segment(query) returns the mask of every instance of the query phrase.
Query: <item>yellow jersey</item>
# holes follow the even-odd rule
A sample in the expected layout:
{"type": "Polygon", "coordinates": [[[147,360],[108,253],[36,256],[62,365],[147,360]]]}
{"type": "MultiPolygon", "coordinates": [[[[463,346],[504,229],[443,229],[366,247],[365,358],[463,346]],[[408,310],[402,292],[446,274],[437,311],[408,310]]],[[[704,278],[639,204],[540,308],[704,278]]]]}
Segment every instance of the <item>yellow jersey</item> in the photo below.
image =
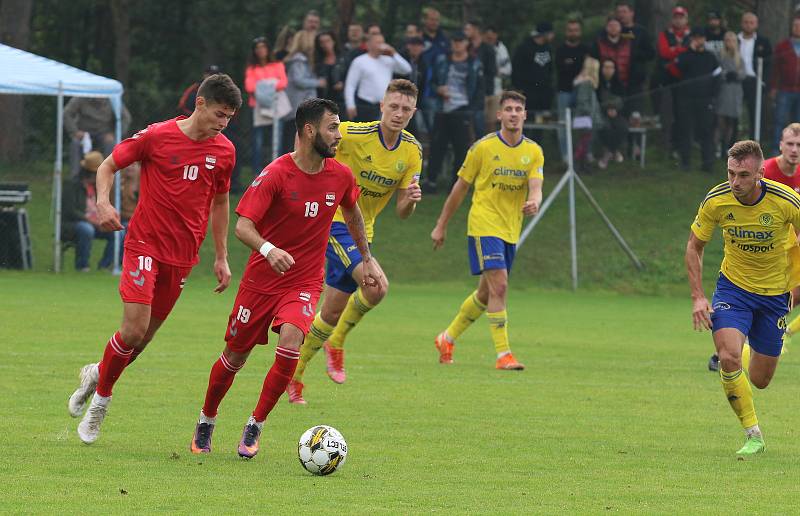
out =
{"type": "MultiPolygon", "coordinates": [[[[379,213],[384,209],[395,190],[408,188],[413,182],[418,182],[422,166],[422,147],[412,134],[404,130],[394,147],[390,149],[385,146],[379,121],[363,123],[346,121],[341,123],[339,127],[342,137],[337,149],[335,159],[351,168],[360,189],[358,204],[364,219],[367,238],[371,243],[374,232],[374,223],[379,213]]],[[[344,222],[341,209],[337,209],[333,221],[344,222]]]]}
{"type": "Polygon", "coordinates": [[[457,176],[474,186],[472,202],[468,217],[468,235],[474,237],[489,236],[496,237],[513,244],[518,242],[523,218],[522,208],[528,197],[528,179],[543,178],[544,157],[541,147],[526,136],[516,145],[510,145],[503,140],[498,131],[484,136],[471,147],[457,176]]]}
{"type": "Polygon", "coordinates": [[[720,270],[732,283],[749,292],[762,295],[777,295],[785,293],[797,285],[798,248],[793,227],[800,227],[800,196],[790,188],[770,180],[762,179],[762,195],[754,205],[744,205],[737,200],[727,182],[718,185],[710,190],[701,204],[691,229],[697,238],[706,242],[710,240],[717,225],[721,228],[724,244],[724,256],[720,270]]]}

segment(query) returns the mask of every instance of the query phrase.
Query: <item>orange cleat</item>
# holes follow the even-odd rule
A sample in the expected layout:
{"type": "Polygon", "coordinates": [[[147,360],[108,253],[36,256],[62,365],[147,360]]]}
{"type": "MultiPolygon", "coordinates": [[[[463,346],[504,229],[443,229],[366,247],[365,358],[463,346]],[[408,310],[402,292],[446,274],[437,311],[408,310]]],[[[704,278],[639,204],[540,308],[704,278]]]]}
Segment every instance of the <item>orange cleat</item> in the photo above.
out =
{"type": "Polygon", "coordinates": [[[435,342],[435,346],[439,352],[439,363],[444,364],[452,364],[453,360],[452,356],[453,352],[454,344],[448,341],[445,336],[445,332],[442,332],[436,337],[435,342]]]}
{"type": "Polygon", "coordinates": [[[307,404],[302,395],[302,391],[304,387],[304,384],[296,380],[292,379],[287,386],[286,390],[288,397],[290,403],[295,404],[303,405],[307,404]]]}
{"type": "Polygon", "coordinates": [[[333,348],[327,340],[324,344],[324,349],[326,354],[327,364],[327,374],[335,383],[340,384],[344,383],[346,379],[346,373],[343,365],[344,355],[344,348],[333,348]]]}
{"type": "Polygon", "coordinates": [[[515,359],[511,353],[509,353],[497,359],[496,364],[496,369],[503,370],[524,370],[524,365],[520,363],[515,359]]]}

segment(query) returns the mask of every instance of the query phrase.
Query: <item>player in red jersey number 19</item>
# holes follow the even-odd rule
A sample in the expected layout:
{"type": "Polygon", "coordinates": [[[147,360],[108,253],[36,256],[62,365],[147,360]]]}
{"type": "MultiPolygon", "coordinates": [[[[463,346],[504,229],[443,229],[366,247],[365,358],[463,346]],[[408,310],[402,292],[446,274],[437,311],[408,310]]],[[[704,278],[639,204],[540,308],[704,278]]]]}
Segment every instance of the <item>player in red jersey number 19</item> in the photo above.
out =
{"type": "Polygon", "coordinates": [[[270,329],[279,335],[273,364],[266,376],[258,401],[244,428],[238,448],[240,457],[251,458],[257,454],[264,422],[293,376],[298,363],[300,346],[309,330],[323,285],[323,266],[331,223],[339,205],[355,244],[363,257],[363,284],[365,288],[376,289],[382,280],[381,270],[371,257],[362,216],[357,203],[359,192],[351,169],[333,159],[340,139],[338,109],[335,103],[322,99],[309,99],[298,106],[295,119],[298,130],[295,152],[284,155],[268,165],[245,192],[237,208],[236,236],[253,251],[246,268],[228,322],[223,352],[212,367],[205,399],[190,447],[193,453],[208,453],[220,403],[254,347],[267,342],[270,329]]]}
{"type": "Polygon", "coordinates": [[[97,170],[97,213],[103,231],[122,230],[118,213],[109,202],[109,194],[115,172],[135,162],[141,163],[140,199],[127,230],[124,247],[123,269],[119,285],[123,306],[123,324],[108,341],[101,361],[84,366],[80,374],[80,385],[69,399],[68,408],[73,417],[80,416],[92,398],[78,427],[78,435],[83,442],[89,444],[97,440],[111,399],[112,387],[124,370],[149,343],[174,306],[193,267],[198,261],[198,251],[205,237],[210,216],[216,256],[213,269],[219,283],[214,292],[221,292],[230,284],[231,274],[227,261],[227,241],[230,179],[235,160],[235,146],[221,133],[243,101],[240,90],[227,75],[215,74],[205,79],[199,88],[194,112],[188,118],[183,116],[151,125],[117,145],[97,170]]]}

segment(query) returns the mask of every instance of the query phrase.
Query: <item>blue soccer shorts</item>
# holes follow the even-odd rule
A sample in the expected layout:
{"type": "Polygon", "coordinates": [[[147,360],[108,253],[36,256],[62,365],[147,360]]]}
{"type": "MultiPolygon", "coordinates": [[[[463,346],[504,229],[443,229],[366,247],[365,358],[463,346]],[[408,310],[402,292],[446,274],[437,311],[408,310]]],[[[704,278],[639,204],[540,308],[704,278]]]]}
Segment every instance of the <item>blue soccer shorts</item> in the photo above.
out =
{"type": "Polygon", "coordinates": [[[780,356],[782,347],[782,339],[786,326],[786,316],[790,309],[790,293],[776,295],[761,295],[749,292],[732,283],[727,277],[720,273],[712,301],[713,312],[711,316],[713,332],[723,328],[735,328],[748,337],[751,348],[761,354],[774,357],[780,356]]]}
{"type": "Polygon", "coordinates": [[[484,270],[501,269],[506,269],[510,274],[516,251],[516,244],[510,244],[497,237],[476,237],[468,236],[468,250],[471,273],[474,275],[480,275],[484,270]]]}
{"type": "Polygon", "coordinates": [[[363,260],[359,251],[345,224],[341,222],[332,222],[326,253],[326,273],[325,284],[347,293],[354,293],[359,286],[352,277],[353,271],[363,260]]]}

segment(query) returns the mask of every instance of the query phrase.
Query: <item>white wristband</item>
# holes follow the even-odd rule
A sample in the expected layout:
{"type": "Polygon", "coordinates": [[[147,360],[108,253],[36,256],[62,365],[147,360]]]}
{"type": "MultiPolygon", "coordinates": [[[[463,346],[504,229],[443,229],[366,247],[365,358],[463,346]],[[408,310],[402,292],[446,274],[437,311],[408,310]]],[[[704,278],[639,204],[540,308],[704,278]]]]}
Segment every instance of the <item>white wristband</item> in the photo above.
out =
{"type": "Polygon", "coordinates": [[[269,252],[276,247],[271,243],[269,241],[265,241],[262,245],[259,250],[259,253],[266,258],[269,252]]]}

